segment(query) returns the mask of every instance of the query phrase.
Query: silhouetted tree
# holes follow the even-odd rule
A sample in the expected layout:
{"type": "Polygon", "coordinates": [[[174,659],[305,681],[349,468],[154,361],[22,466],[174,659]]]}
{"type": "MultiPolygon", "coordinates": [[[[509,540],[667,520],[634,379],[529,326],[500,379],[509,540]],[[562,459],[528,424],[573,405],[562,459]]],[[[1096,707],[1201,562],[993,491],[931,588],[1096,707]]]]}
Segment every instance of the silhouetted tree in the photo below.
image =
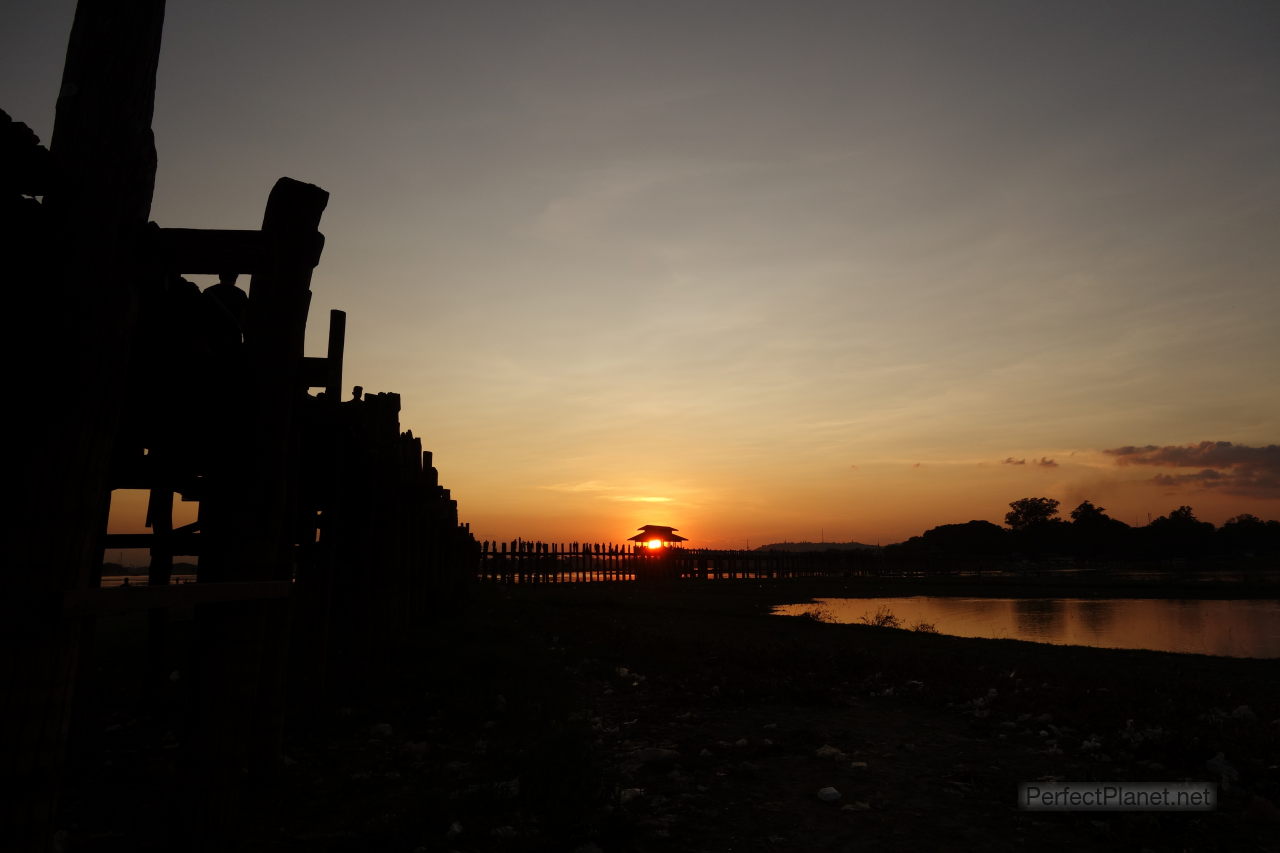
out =
{"type": "Polygon", "coordinates": [[[1011,509],[1005,516],[1005,521],[1012,529],[1016,549],[1026,555],[1037,556],[1048,553],[1065,553],[1069,551],[1069,525],[1055,517],[1058,513],[1059,501],[1045,497],[1022,498],[1009,504],[1011,509]]]}
{"type": "Polygon", "coordinates": [[[1075,524],[1086,524],[1095,523],[1102,520],[1112,520],[1105,514],[1105,508],[1097,506],[1087,499],[1070,512],[1070,517],[1075,524]]]}
{"type": "Polygon", "coordinates": [[[1005,523],[1014,530],[1018,531],[1049,522],[1058,514],[1059,501],[1045,497],[1019,499],[1010,503],[1011,510],[1005,515],[1005,523]]]}
{"type": "Polygon", "coordinates": [[[1107,515],[1104,508],[1086,500],[1071,511],[1070,551],[1079,556],[1093,558],[1105,556],[1119,557],[1127,550],[1128,540],[1131,529],[1128,525],[1107,515]]]}
{"type": "Polygon", "coordinates": [[[1191,506],[1182,505],[1168,514],[1155,519],[1143,529],[1149,550],[1159,556],[1175,558],[1190,558],[1203,556],[1211,551],[1215,529],[1213,523],[1198,521],[1191,506]]]}
{"type": "Polygon", "coordinates": [[[1226,554],[1238,556],[1257,556],[1280,553],[1280,522],[1263,520],[1254,515],[1246,513],[1234,517],[1226,521],[1217,532],[1218,550],[1226,554]]]}

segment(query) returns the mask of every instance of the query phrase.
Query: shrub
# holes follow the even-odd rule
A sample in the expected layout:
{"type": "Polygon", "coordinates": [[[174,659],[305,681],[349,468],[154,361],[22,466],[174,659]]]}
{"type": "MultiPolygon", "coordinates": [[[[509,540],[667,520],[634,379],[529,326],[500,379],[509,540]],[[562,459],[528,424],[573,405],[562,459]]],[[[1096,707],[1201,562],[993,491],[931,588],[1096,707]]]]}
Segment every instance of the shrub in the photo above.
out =
{"type": "Polygon", "coordinates": [[[874,614],[865,613],[861,616],[859,621],[864,624],[876,627],[901,628],[902,626],[901,620],[893,614],[891,610],[885,605],[881,605],[874,614]]]}

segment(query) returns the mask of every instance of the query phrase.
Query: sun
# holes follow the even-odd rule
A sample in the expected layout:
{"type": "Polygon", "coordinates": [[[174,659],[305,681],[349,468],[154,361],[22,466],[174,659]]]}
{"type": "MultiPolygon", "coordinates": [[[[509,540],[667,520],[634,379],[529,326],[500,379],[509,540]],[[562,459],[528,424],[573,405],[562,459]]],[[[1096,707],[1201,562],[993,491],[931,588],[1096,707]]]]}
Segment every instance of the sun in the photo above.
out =
{"type": "Polygon", "coordinates": [[[652,539],[645,543],[649,549],[653,549],[655,550],[661,548],[663,544],[662,540],[656,539],[652,539]]]}

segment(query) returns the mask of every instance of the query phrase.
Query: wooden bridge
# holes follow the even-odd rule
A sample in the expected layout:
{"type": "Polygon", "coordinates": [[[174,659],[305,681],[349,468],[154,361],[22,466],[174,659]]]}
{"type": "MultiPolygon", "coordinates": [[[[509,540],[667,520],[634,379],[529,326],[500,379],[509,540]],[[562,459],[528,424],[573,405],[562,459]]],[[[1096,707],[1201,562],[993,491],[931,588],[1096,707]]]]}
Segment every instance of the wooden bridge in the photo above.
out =
{"type": "Polygon", "coordinates": [[[474,578],[479,551],[417,436],[400,429],[398,394],[343,395],[344,312],[330,312],[326,356],[304,357],[311,277],[325,246],[319,226],[329,195],[313,184],[282,177],[270,191],[260,230],[164,228],[149,221],[157,158],[151,126],[164,0],[81,0],[76,11],[49,149],[6,117],[0,228],[6,236],[11,305],[7,361],[25,371],[9,452],[18,476],[5,551],[6,588],[0,602],[0,781],[11,794],[0,801],[0,836],[13,851],[51,850],[70,737],[98,637],[122,611],[146,611],[150,637],[146,659],[130,662],[149,685],[163,676],[158,664],[178,653],[171,612],[195,613],[181,662],[189,704],[180,722],[182,814],[173,822],[190,836],[170,839],[172,848],[224,849],[246,784],[271,777],[281,762],[281,735],[324,695],[338,662],[365,660],[459,595],[474,578]],[[104,548],[148,548],[150,581],[143,587],[101,588],[104,548]],[[146,490],[148,533],[109,537],[105,530],[113,490],[146,490]],[[176,555],[198,557],[196,583],[170,584],[176,555]],[[198,503],[196,522],[174,526],[174,500],[198,503]],[[224,281],[202,290],[183,274],[218,274],[224,281]],[[247,295],[233,283],[237,273],[251,277],[247,295]]]}
{"type": "Polygon", "coordinates": [[[761,579],[827,576],[852,576],[880,573],[881,567],[878,551],[847,551],[799,552],[726,550],[673,547],[652,550],[642,545],[607,543],[548,543],[536,541],[515,540],[510,542],[481,541],[479,581],[485,583],[575,583],[613,581],[761,579]]]}

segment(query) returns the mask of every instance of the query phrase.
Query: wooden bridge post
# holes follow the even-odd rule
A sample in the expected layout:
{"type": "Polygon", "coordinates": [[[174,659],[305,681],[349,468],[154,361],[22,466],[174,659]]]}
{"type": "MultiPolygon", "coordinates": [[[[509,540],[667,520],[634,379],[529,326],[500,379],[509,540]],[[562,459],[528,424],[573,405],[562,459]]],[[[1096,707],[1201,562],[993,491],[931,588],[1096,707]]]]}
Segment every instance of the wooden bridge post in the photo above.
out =
{"type": "MultiPolygon", "coordinates": [[[[251,281],[244,336],[246,383],[227,418],[225,467],[210,473],[208,491],[201,505],[202,536],[207,543],[199,567],[200,582],[290,580],[293,574],[291,525],[294,519],[296,445],[295,412],[303,392],[300,383],[310,279],[324,242],[317,228],[329,195],[317,187],[282,177],[269,196],[262,227],[266,255],[251,281]]],[[[197,791],[192,829],[216,847],[219,834],[232,824],[242,783],[237,774],[245,766],[256,777],[275,769],[283,724],[285,671],[289,622],[288,600],[225,603],[197,608],[196,656],[197,686],[192,784],[197,791]]]]}
{"type": "Polygon", "coordinates": [[[33,372],[24,384],[23,416],[11,419],[18,475],[15,493],[21,495],[8,520],[21,534],[8,542],[0,621],[0,764],[9,794],[0,799],[0,835],[9,851],[35,851],[49,848],[83,630],[79,613],[63,605],[95,578],[101,510],[106,501],[109,460],[117,426],[130,337],[135,323],[135,284],[142,264],[137,248],[149,217],[155,170],[155,154],[151,126],[164,0],[82,0],[77,8],[66,57],[50,150],[51,174],[43,205],[49,236],[41,280],[18,281],[21,324],[10,342],[33,372]]]}
{"type": "MultiPolygon", "coordinates": [[[[172,580],[173,558],[173,508],[174,492],[167,488],[152,488],[149,494],[146,521],[146,526],[150,527],[155,538],[150,553],[148,587],[167,586],[172,580]]],[[[153,685],[160,684],[165,676],[168,634],[168,608],[159,607],[148,610],[148,680],[153,685]]]]}
{"type": "Polygon", "coordinates": [[[337,497],[344,488],[344,443],[339,436],[339,406],[342,398],[346,319],[345,311],[330,310],[326,356],[323,360],[324,398],[307,402],[313,407],[310,438],[316,442],[316,457],[307,460],[314,470],[310,484],[316,492],[302,509],[307,512],[319,512],[319,517],[312,519],[295,578],[293,625],[290,641],[290,682],[294,702],[313,704],[322,698],[327,688],[333,644],[332,627],[335,575],[335,549],[332,540],[334,531],[329,528],[337,497]]]}

